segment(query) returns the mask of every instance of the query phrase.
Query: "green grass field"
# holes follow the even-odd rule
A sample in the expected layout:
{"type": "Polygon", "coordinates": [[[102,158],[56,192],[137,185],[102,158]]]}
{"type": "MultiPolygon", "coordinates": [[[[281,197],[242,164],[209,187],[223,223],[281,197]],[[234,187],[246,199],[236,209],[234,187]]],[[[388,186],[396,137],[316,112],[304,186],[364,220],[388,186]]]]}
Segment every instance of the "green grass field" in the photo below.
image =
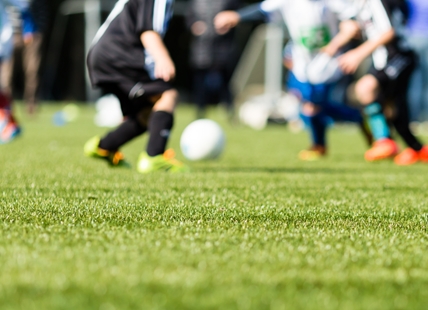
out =
{"type": "MultiPolygon", "coordinates": [[[[144,176],[132,170],[109,169],[106,164],[83,156],[82,145],[92,136],[106,131],[93,125],[94,107],[82,107],[80,118],[64,127],[55,127],[50,119],[59,106],[45,105],[36,120],[21,115],[24,135],[11,144],[0,146],[0,309],[267,309],[426,309],[428,302],[428,202],[427,184],[428,165],[417,164],[411,167],[396,167],[390,162],[371,164],[363,162],[364,143],[357,131],[347,127],[332,130],[330,134],[331,149],[328,159],[313,163],[303,163],[296,160],[297,151],[307,146],[306,133],[292,134],[283,126],[271,126],[262,132],[228,124],[222,111],[212,110],[210,116],[222,124],[227,134],[227,148],[219,161],[191,163],[193,173],[178,175],[159,174],[144,176]]],[[[193,111],[184,106],[178,109],[175,130],[170,144],[183,160],[178,148],[180,133],[193,118],[193,111]]],[[[142,138],[130,144],[122,151],[134,164],[146,141],[142,138]]]]}

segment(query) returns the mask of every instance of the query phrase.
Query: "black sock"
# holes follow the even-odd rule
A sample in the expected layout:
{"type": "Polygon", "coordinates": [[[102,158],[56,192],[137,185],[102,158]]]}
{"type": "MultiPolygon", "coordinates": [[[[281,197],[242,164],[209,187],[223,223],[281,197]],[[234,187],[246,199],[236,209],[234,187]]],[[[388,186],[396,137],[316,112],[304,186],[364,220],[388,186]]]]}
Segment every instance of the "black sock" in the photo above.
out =
{"type": "Polygon", "coordinates": [[[163,111],[156,111],[151,114],[149,121],[149,130],[150,134],[149,141],[147,147],[147,152],[149,156],[154,156],[159,155],[164,153],[167,143],[169,138],[170,132],[173,126],[173,114],[163,111]]]}
{"type": "Polygon", "coordinates": [[[118,128],[113,131],[108,133],[100,142],[99,147],[106,150],[111,151],[116,151],[123,145],[138,136],[144,133],[147,129],[139,123],[136,118],[131,117],[124,121],[118,128]]]}

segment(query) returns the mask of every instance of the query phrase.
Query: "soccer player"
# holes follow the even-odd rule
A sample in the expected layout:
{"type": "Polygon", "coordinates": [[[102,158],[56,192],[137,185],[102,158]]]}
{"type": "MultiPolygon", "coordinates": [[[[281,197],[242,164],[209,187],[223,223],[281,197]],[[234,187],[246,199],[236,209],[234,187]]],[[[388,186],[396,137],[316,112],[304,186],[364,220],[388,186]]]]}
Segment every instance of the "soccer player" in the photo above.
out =
{"type": "Polygon", "coordinates": [[[233,118],[233,101],[232,94],[229,88],[229,84],[233,69],[236,63],[235,53],[236,49],[235,38],[232,31],[225,35],[220,35],[216,33],[213,23],[214,16],[221,11],[237,9],[241,6],[241,0],[191,0],[187,12],[186,21],[190,30],[192,35],[192,39],[190,43],[190,64],[193,70],[193,93],[195,102],[197,105],[197,118],[205,118],[207,104],[212,101],[216,102],[219,101],[225,103],[229,116],[233,118]]]}
{"type": "Polygon", "coordinates": [[[47,22],[48,8],[45,0],[26,0],[29,4],[28,10],[21,12],[18,8],[9,10],[10,15],[13,28],[14,51],[9,59],[3,65],[1,80],[4,91],[11,97],[13,93],[13,72],[18,62],[18,68],[22,68],[24,76],[24,92],[23,96],[26,104],[28,113],[35,114],[38,100],[37,94],[39,86],[39,78],[38,78],[41,61],[41,49],[43,42],[43,37],[47,22]]]}
{"type": "Polygon", "coordinates": [[[365,41],[358,47],[347,52],[339,58],[340,66],[344,72],[351,74],[355,72],[363,60],[371,55],[373,59],[373,65],[367,74],[358,81],[355,88],[357,98],[363,104],[375,141],[374,146],[365,153],[365,160],[374,161],[389,158],[394,158],[395,163],[399,165],[409,165],[419,161],[428,162],[428,147],[424,147],[420,141],[413,135],[409,128],[409,115],[407,98],[407,91],[410,77],[415,66],[415,56],[400,36],[395,33],[392,24],[392,8],[387,0],[348,0],[348,5],[354,6],[354,12],[349,20],[342,22],[341,31],[324,50],[332,56],[341,47],[361,32],[365,41]],[[391,138],[390,130],[383,112],[383,104],[388,100],[393,100],[395,112],[392,121],[396,130],[408,146],[402,153],[398,155],[398,146],[391,138]]]}
{"type": "Polygon", "coordinates": [[[95,38],[87,60],[88,68],[93,86],[100,87],[104,92],[113,94],[118,97],[125,120],[118,128],[110,132],[102,138],[94,137],[85,144],[84,151],[87,156],[106,160],[111,166],[129,166],[119,150],[124,144],[141,135],[148,130],[150,135],[146,151],[141,153],[138,162],[137,170],[141,173],[149,173],[157,171],[180,172],[187,170],[185,165],[172,157],[170,152],[165,152],[166,147],[173,124],[173,115],[178,95],[176,90],[172,88],[170,83],[175,76],[175,66],[163,42],[163,36],[167,29],[172,13],[173,0],[119,0],[104,24],[100,28],[95,38]]]}
{"type": "MultiPolygon", "coordinates": [[[[300,98],[303,103],[302,108],[302,113],[311,133],[312,145],[308,150],[304,150],[299,153],[299,158],[303,160],[315,160],[326,154],[326,133],[329,117],[338,120],[354,122],[362,124],[363,120],[358,110],[342,105],[335,104],[329,101],[330,87],[343,76],[338,68],[336,59],[328,59],[328,55],[322,55],[322,48],[328,44],[338,31],[339,20],[337,16],[327,5],[326,0],[267,0],[260,3],[249,6],[237,11],[225,11],[218,14],[215,19],[215,25],[219,33],[225,33],[242,21],[257,20],[266,20],[273,13],[279,11],[283,17],[293,43],[291,49],[292,66],[289,86],[299,93],[300,98]]],[[[342,53],[338,49],[337,54],[342,53]]]]}
{"type": "MultiPolygon", "coordinates": [[[[27,5],[26,1],[22,0],[0,0],[0,70],[5,59],[9,58],[12,52],[13,45],[12,28],[6,8],[9,5],[16,6],[19,10],[23,11],[26,9],[27,5]]],[[[2,144],[10,142],[20,134],[21,130],[12,113],[11,107],[12,103],[11,99],[3,90],[0,86],[0,144],[2,144]]]]}

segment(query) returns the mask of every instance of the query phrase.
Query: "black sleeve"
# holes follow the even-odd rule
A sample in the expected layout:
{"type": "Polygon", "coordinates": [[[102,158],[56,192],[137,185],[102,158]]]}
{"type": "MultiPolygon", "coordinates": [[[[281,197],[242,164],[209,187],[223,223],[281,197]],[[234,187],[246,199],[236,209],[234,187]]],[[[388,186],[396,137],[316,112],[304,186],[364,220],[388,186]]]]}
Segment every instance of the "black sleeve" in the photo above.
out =
{"type": "Polygon", "coordinates": [[[154,26],[153,25],[154,5],[157,0],[133,0],[133,3],[130,3],[129,6],[131,16],[135,19],[135,30],[138,37],[142,33],[146,31],[153,30],[154,26]]]}

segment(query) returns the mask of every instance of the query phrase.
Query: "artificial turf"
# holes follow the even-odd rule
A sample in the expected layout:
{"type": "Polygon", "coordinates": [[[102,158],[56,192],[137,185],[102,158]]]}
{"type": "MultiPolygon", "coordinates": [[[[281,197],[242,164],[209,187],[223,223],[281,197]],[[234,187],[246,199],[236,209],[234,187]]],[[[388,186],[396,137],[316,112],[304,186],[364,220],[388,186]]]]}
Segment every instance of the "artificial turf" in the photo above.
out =
{"type": "MultiPolygon", "coordinates": [[[[132,170],[114,170],[102,162],[83,157],[82,145],[92,136],[106,131],[93,125],[94,107],[83,105],[76,121],[60,127],[52,125],[52,116],[61,106],[45,104],[36,118],[21,117],[24,128],[23,136],[9,145],[0,145],[0,309],[366,309],[426,309],[428,302],[428,204],[427,181],[428,165],[419,164],[409,167],[396,167],[390,162],[372,164],[363,162],[364,142],[356,130],[348,127],[334,128],[329,135],[330,147],[328,159],[305,164],[296,159],[297,152],[308,145],[306,133],[292,134],[283,126],[275,125],[261,131],[228,124],[220,110],[212,110],[209,116],[221,123],[227,135],[227,148],[219,161],[189,163],[193,170],[190,174],[174,175],[165,174],[141,175],[132,170]]],[[[179,137],[186,124],[192,121],[194,113],[189,107],[182,106],[177,110],[176,126],[170,145],[175,148],[180,159],[179,137]]],[[[135,162],[145,143],[143,138],[125,146],[123,151],[130,161],[135,162]]]]}

